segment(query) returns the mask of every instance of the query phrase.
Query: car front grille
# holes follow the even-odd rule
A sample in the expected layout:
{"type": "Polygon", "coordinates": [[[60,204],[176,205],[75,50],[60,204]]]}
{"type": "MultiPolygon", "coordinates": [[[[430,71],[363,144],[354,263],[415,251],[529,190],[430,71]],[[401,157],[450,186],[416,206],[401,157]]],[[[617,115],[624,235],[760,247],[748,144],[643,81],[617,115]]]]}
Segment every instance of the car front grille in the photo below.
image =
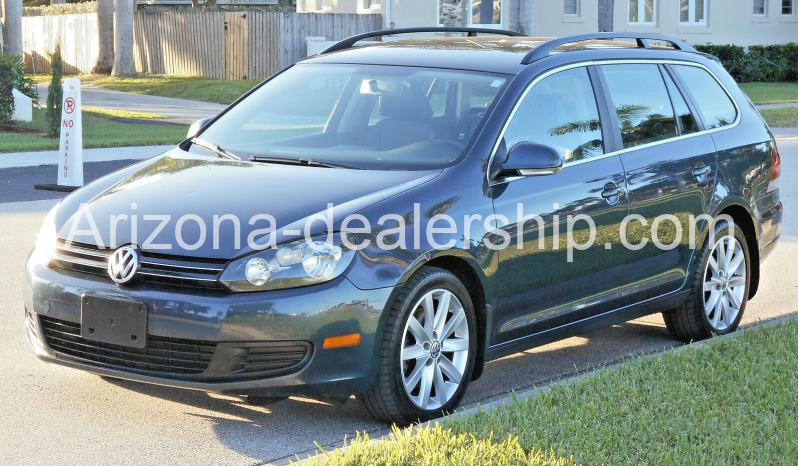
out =
{"type": "MultiPolygon", "coordinates": [[[[219,276],[228,262],[224,259],[199,259],[141,251],[140,264],[137,275],[140,282],[169,286],[210,289],[224,291],[228,290],[218,280],[219,276]]],[[[58,238],[56,245],[56,251],[50,265],[51,267],[69,270],[93,275],[104,281],[111,281],[107,273],[108,259],[114,250],[100,248],[94,245],[67,241],[58,238]]]]}
{"type": "Polygon", "coordinates": [[[169,378],[202,374],[207,370],[216,350],[217,342],[190,340],[152,336],[148,336],[146,347],[141,349],[97,342],[82,338],[80,324],[40,316],[41,332],[47,345],[59,355],[107,367],[127,370],[169,378]]]}

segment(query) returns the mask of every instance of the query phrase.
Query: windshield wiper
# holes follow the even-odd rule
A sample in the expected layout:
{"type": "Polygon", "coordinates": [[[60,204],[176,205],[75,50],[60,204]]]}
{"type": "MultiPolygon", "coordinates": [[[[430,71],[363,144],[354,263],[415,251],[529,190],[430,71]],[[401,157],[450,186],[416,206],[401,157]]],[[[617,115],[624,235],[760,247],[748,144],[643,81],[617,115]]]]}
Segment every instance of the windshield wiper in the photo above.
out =
{"type": "Polygon", "coordinates": [[[358,167],[326,162],[314,161],[308,158],[292,159],[277,157],[252,156],[248,159],[253,162],[268,163],[295,165],[329,168],[360,169],[358,167]]]}
{"type": "Polygon", "coordinates": [[[219,157],[228,159],[233,160],[240,161],[241,158],[230,152],[223,149],[217,144],[210,143],[206,141],[197,138],[193,138],[191,142],[193,144],[208,150],[214,153],[219,157]]]}

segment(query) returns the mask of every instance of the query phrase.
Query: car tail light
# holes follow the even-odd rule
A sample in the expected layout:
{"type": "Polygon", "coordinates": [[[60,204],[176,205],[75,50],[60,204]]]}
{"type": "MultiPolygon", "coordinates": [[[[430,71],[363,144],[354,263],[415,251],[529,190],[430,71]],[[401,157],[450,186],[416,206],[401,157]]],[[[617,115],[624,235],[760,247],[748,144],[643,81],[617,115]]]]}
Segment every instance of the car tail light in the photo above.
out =
{"type": "Polygon", "coordinates": [[[779,180],[781,173],[781,165],[780,156],[777,149],[776,149],[773,157],[772,162],[767,191],[769,193],[774,191],[779,188],[779,180]]]}

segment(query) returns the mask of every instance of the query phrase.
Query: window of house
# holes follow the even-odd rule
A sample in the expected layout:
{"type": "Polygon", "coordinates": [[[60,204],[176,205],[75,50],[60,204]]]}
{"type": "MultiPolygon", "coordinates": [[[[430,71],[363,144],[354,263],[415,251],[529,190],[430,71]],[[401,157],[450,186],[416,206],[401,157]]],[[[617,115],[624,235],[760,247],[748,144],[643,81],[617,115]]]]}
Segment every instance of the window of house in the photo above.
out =
{"type": "Polygon", "coordinates": [[[657,0],[628,0],[628,20],[629,24],[654,24],[656,21],[656,14],[657,0]]]}
{"type": "Polygon", "coordinates": [[[470,8],[469,21],[470,25],[485,27],[501,27],[502,0],[469,0],[470,8]]]}
{"type": "Polygon", "coordinates": [[[673,106],[658,66],[653,64],[632,64],[628,65],[606,65],[601,67],[618,117],[624,149],[650,143],[677,136],[678,132],[673,106]]]}
{"type": "Polygon", "coordinates": [[[753,15],[756,16],[765,16],[766,14],[766,0],[753,0],[753,15]]]}
{"type": "Polygon", "coordinates": [[[672,67],[678,75],[680,80],[686,88],[697,108],[706,129],[717,128],[731,124],[737,118],[737,110],[730,98],[714,77],[705,70],[699,67],[678,65],[672,67]]]}
{"type": "Polygon", "coordinates": [[[565,163],[591,158],[604,153],[600,119],[594,93],[588,73],[585,68],[575,68],[550,75],[534,85],[517,108],[504,134],[504,143],[508,151],[516,144],[523,142],[532,142],[549,146],[557,150],[563,157],[565,163]]]}
{"type": "Polygon", "coordinates": [[[788,16],[792,16],[794,13],[794,6],[795,0],[782,0],[782,15],[788,16]]]}
{"type": "Polygon", "coordinates": [[[564,0],[564,15],[569,16],[579,16],[580,12],[580,4],[579,0],[564,0]]]}
{"type": "Polygon", "coordinates": [[[380,0],[363,0],[363,8],[365,9],[378,8],[380,5],[380,0]]]}
{"type": "Polygon", "coordinates": [[[680,24],[706,24],[707,8],[708,0],[680,0],[680,24]]]}
{"type": "Polygon", "coordinates": [[[320,10],[330,10],[331,8],[331,0],[316,0],[317,9],[320,10]]]}

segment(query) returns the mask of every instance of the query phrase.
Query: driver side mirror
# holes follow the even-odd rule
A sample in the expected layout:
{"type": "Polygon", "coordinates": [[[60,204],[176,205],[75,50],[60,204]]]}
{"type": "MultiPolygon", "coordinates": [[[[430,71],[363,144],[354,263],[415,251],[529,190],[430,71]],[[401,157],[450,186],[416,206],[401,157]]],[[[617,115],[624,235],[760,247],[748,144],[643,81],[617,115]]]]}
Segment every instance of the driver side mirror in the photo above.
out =
{"type": "Polygon", "coordinates": [[[191,124],[188,130],[187,134],[186,139],[190,139],[196,136],[200,131],[212,118],[204,118],[198,120],[191,124]]]}
{"type": "Polygon", "coordinates": [[[501,172],[509,176],[516,174],[522,176],[539,176],[556,174],[562,169],[563,163],[563,159],[557,150],[549,146],[528,142],[522,142],[513,146],[510,150],[505,160],[501,165],[501,172]]]}

